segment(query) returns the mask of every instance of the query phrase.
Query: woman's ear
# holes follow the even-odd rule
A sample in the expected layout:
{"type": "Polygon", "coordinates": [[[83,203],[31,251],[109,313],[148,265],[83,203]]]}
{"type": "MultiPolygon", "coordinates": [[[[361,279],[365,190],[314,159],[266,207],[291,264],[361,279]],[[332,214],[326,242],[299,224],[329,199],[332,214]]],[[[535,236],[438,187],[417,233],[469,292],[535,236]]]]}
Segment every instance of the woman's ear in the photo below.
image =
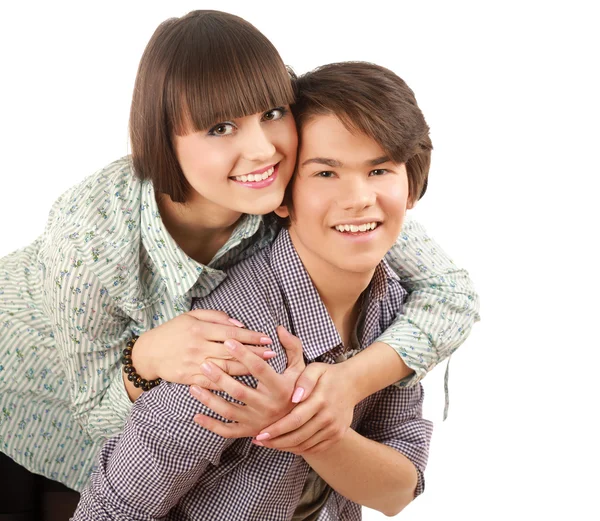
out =
{"type": "Polygon", "coordinates": [[[289,217],[290,215],[289,210],[287,205],[283,204],[273,211],[275,212],[274,213],[281,218],[285,219],[289,217]]]}

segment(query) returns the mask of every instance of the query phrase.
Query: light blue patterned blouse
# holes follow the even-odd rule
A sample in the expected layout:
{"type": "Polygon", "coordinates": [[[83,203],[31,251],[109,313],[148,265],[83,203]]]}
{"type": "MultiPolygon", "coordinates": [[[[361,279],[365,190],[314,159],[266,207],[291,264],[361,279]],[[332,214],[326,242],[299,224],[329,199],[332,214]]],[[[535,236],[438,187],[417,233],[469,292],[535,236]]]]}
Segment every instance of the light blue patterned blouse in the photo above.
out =
{"type": "MultiPolygon", "coordinates": [[[[277,229],[269,219],[247,215],[241,219],[231,237],[206,267],[187,256],[172,239],[162,224],[152,184],[134,177],[129,157],[118,160],[65,193],[53,205],[44,233],[33,244],[0,260],[0,449],[23,466],[79,490],[84,486],[91,471],[95,456],[103,441],[121,430],[131,405],[121,377],[120,354],[128,339],[163,323],[190,309],[191,298],[208,294],[227,276],[222,270],[272,241],[277,229]]],[[[402,314],[379,339],[393,347],[416,373],[402,384],[414,384],[460,345],[478,318],[478,299],[466,271],[458,269],[417,223],[409,220],[387,259],[411,294],[402,314]]]]}

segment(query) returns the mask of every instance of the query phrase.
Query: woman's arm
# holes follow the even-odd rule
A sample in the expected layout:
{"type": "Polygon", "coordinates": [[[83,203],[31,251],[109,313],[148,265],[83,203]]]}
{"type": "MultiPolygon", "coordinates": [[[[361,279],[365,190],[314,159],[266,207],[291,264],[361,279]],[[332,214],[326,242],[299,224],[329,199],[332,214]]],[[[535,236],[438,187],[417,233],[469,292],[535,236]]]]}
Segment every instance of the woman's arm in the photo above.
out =
{"type": "Polygon", "coordinates": [[[423,226],[413,220],[406,218],[400,237],[385,258],[393,269],[398,274],[409,294],[401,315],[396,320],[377,340],[390,346],[399,354],[408,368],[414,372],[402,381],[402,385],[413,385],[420,380],[434,367],[447,358],[462,344],[469,334],[474,323],[479,320],[479,298],[466,271],[456,267],[447,255],[427,234],[423,226]]]}
{"type": "Polygon", "coordinates": [[[122,350],[132,333],[129,329],[130,319],[114,303],[94,273],[80,260],[76,250],[64,242],[56,241],[44,258],[45,271],[43,285],[43,311],[50,319],[59,355],[70,390],[70,397],[75,417],[93,440],[102,440],[119,432],[131,407],[131,402],[123,384],[120,359],[122,350]]]}

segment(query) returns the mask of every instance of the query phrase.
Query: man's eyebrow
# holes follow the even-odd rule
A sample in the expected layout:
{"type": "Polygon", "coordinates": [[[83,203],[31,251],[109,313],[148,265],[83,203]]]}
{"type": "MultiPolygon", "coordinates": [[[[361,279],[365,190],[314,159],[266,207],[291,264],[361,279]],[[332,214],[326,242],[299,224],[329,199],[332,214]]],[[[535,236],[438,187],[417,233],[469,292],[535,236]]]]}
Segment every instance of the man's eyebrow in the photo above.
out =
{"type": "Polygon", "coordinates": [[[365,163],[370,166],[375,166],[386,163],[391,161],[389,157],[387,156],[383,156],[370,160],[369,160],[365,163]]]}
{"type": "Polygon", "coordinates": [[[344,165],[341,162],[334,159],[320,157],[311,158],[306,160],[302,163],[302,167],[308,164],[321,164],[332,167],[340,167],[344,165]]]}
{"type": "MultiPolygon", "coordinates": [[[[329,158],[320,157],[316,157],[305,160],[302,164],[302,166],[309,164],[322,164],[331,167],[342,167],[343,163],[337,160],[329,158]]],[[[376,166],[390,161],[390,158],[387,156],[382,156],[377,158],[365,161],[365,164],[369,166],[376,166]]]]}

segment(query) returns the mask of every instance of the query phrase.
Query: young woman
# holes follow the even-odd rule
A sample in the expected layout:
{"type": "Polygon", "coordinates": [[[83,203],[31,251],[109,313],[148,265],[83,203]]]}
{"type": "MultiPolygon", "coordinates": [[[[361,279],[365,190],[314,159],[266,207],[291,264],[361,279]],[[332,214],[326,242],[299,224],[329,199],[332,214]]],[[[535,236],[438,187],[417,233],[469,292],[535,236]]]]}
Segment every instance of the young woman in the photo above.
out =
{"type": "MultiPolygon", "coordinates": [[[[19,465],[77,490],[85,485],[98,449],[106,438],[120,431],[132,403],[150,383],[160,378],[187,385],[203,382],[201,365],[207,358],[216,359],[233,375],[245,370],[230,357],[222,342],[231,337],[249,346],[268,346],[273,340],[246,328],[220,311],[189,311],[192,298],[209,294],[226,276],[223,270],[270,242],[278,231],[276,221],[262,217],[279,206],[296,161],[297,131],[288,107],[294,98],[288,71],[271,43],[251,25],[238,17],[214,11],[197,11],[161,24],[147,45],[138,70],[130,117],[131,156],[114,162],[70,190],[55,202],[43,235],[31,245],[0,260],[0,450],[19,465]],[[121,353],[132,335],[139,335],[133,354],[137,388],[121,370],[121,353]]],[[[416,222],[408,225],[388,258],[411,292],[403,314],[374,345],[372,361],[365,357],[364,366],[371,380],[381,380],[379,387],[406,377],[405,384],[415,383],[463,342],[477,316],[477,299],[465,270],[458,270],[416,222]],[[379,371],[382,348],[388,356],[385,371],[379,371]]]]}

